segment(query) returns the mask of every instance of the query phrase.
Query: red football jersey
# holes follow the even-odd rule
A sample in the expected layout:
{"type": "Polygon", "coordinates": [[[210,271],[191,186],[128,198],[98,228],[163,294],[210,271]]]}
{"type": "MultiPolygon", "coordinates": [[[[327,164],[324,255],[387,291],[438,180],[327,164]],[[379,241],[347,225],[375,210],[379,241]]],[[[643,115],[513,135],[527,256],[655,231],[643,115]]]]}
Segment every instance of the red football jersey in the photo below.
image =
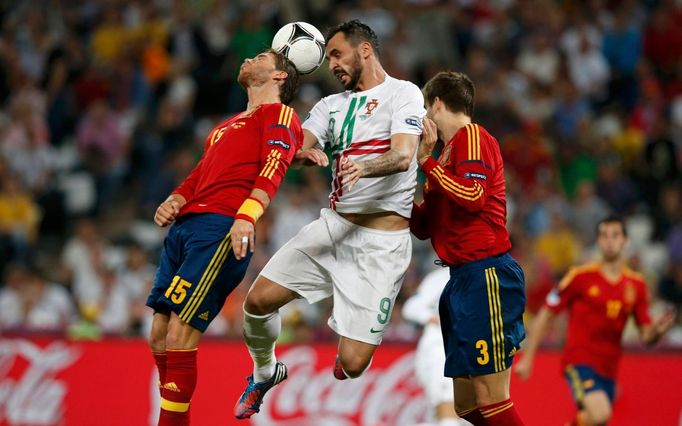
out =
{"type": "Polygon", "coordinates": [[[428,178],[424,188],[424,202],[420,205],[414,205],[410,225],[412,232],[420,239],[431,238],[432,245],[440,259],[448,265],[458,265],[500,254],[510,250],[511,245],[506,225],[506,198],[503,162],[497,140],[478,124],[469,124],[457,131],[442,151],[438,161],[430,158],[423,164],[422,169],[428,178]]]}
{"type": "Polygon", "coordinates": [[[557,288],[548,294],[545,305],[555,313],[567,308],[569,313],[569,322],[562,364],[564,368],[568,365],[582,364],[591,366],[597,373],[609,378],[615,378],[622,351],[621,339],[624,328],[630,315],[634,316],[636,323],[640,326],[651,323],[648,311],[648,295],[645,281],[641,275],[625,267],[617,281],[610,281],[602,274],[600,263],[593,263],[584,266],[572,268],[562,280],[557,288]]]}
{"type": "Polygon", "coordinates": [[[257,109],[248,114],[244,113],[238,114],[224,121],[212,129],[206,139],[203,156],[194,169],[174,192],[184,196],[187,202],[180,211],[180,215],[188,213],[219,213],[234,217],[238,209],[254,188],[262,189],[272,199],[303,139],[303,135],[299,119],[293,109],[280,103],[260,105],[257,109]]]}

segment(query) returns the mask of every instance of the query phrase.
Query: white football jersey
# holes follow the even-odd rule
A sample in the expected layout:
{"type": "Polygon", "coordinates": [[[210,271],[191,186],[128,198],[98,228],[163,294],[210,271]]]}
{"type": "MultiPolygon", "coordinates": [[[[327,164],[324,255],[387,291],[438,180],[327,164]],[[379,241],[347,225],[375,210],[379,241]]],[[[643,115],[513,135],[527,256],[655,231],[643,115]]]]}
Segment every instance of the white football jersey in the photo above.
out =
{"type": "Polygon", "coordinates": [[[313,108],[301,127],[313,134],[321,145],[326,145],[332,150],[333,158],[332,170],[334,176],[330,198],[330,208],[342,213],[373,213],[391,211],[410,218],[415,189],[417,169],[416,152],[407,171],[381,177],[361,178],[350,191],[343,187],[339,175],[341,158],[345,156],[357,162],[374,159],[390,149],[391,136],[400,133],[418,135],[422,133],[422,120],[425,114],[423,96],[419,88],[411,82],[396,79],[386,75],[384,82],[370,89],[360,92],[346,91],[323,98],[313,108]]]}

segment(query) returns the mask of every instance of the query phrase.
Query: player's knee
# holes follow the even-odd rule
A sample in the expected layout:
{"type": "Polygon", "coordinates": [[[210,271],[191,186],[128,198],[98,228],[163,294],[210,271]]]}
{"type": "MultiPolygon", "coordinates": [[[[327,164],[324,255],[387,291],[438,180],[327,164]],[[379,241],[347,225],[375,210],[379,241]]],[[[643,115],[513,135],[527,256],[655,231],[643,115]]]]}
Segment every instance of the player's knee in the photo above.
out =
{"type": "Polygon", "coordinates": [[[355,378],[359,377],[366,371],[369,366],[371,359],[366,359],[360,356],[356,356],[350,355],[345,356],[341,355],[340,358],[341,365],[343,369],[347,376],[351,378],[355,378]]]}
{"type": "Polygon", "coordinates": [[[455,405],[454,403],[456,413],[461,417],[461,416],[470,412],[477,408],[476,404],[474,403],[468,403],[466,402],[462,403],[456,400],[455,398],[455,405]]]}
{"type": "Polygon", "coordinates": [[[273,306],[272,302],[266,292],[260,290],[255,286],[248,294],[244,303],[244,310],[253,315],[267,315],[276,311],[278,309],[273,306]]]}
{"type": "Polygon", "coordinates": [[[610,419],[611,415],[611,410],[609,406],[605,407],[598,407],[592,408],[587,410],[587,419],[589,424],[595,426],[603,426],[607,424],[610,419]]]}
{"type": "Polygon", "coordinates": [[[156,352],[164,352],[166,349],[166,336],[152,330],[148,339],[148,343],[151,351],[156,352]]]}

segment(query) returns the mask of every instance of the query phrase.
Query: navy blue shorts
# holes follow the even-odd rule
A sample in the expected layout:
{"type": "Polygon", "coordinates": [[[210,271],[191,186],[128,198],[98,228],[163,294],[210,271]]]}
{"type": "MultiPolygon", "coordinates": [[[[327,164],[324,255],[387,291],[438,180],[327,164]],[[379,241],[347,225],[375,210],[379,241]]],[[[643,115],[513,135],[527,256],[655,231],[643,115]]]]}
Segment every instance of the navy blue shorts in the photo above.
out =
{"type": "Polygon", "coordinates": [[[450,268],[450,279],[442,292],[439,304],[439,311],[446,355],[444,375],[448,377],[461,377],[476,376],[500,372],[511,367],[513,357],[520,348],[520,343],[525,337],[523,318],[526,300],[523,271],[511,255],[507,253],[487,258],[450,268]]]}
{"type": "Polygon", "coordinates": [[[233,254],[229,232],[235,219],[221,214],[205,213],[207,214],[192,214],[181,216],[171,227],[164,241],[164,246],[154,280],[154,285],[145,305],[159,312],[175,312],[182,320],[203,333],[222,308],[227,297],[244,278],[252,254],[247,250],[247,257],[237,261],[233,254]]]}
{"type": "Polygon", "coordinates": [[[615,381],[599,374],[595,372],[592,367],[585,365],[570,365],[566,367],[564,374],[571,388],[574,399],[581,409],[582,400],[585,394],[595,391],[604,391],[607,395],[611,403],[613,403],[615,391],[615,381]]]}

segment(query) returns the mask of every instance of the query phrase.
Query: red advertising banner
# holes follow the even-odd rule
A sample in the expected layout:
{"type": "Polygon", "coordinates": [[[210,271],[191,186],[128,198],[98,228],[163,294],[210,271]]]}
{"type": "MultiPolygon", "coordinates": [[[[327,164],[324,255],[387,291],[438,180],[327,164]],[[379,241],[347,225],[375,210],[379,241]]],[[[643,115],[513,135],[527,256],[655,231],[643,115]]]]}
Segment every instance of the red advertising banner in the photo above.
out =
{"type": "MultiPolygon", "coordinates": [[[[383,345],[378,351],[370,370],[358,380],[337,381],[333,378],[332,368],[337,347],[333,343],[284,347],[278,350],[279,359],[289,366],[289,379],[268,393],[261,411],[249,421],[237,421],[232,414],[234,403],[244,388],[252,363],[242,342],[204,341],[199,350],[199,381],[192,405],[192,425],[323,426],[412,426],[428,420],[428,408],[414,376],[413,347],[405,345],[383,345]]],[[[74,342],[59,340],[17,338],[0,340],[0,425],[43,426],[154,426],[158,408],[158,395],[156,371],[144,340],[107,340],[99,342],[74,342]]],[[[623,359],[612,425],[623,426],[635,425],[682,426],[682,393],[679,389],[679,381],[682,376],[682,356],[678,354],[650,353],[629,354],[623,359]]],[[[574,410],[568,389],[560,374],[558,353],[540,353],[533,378],[526,382],[512,381],[512,393],[517,408],[528,426],[563,425],[570,420],[574,410]]]]}

